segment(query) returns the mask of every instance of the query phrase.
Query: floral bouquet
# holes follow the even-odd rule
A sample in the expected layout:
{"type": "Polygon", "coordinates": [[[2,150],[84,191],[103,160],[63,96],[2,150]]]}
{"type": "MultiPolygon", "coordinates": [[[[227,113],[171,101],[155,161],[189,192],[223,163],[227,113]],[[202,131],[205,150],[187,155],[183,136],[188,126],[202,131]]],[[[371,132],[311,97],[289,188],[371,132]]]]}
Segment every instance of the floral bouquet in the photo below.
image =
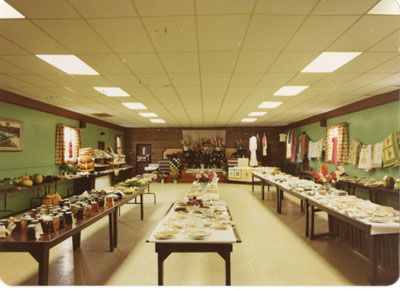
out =
{"type": "Polygon", "coordinates": [[[210,182],[210,179],[211,181],[213,177],[213,173],[210,173],[207,171],[202,172],[204,171],[201,172],[196,174],[196,176],[197,182],[202,183],[206,183],[210,182]]]}
{"type": "Polygon", "coordinates": [[[187,205],[191,206],[195,206],[202,207],[204,206],[203,203],[202,199],[198,199],[195,197],[193,197],[189,196],[188,199],[189,197],[187,204],[187,205]]]}
{"type": "Polygon", "coordinates": [[[312,173],[317,182],[322,183],[328,183],[333,182],[331,183],[336,184],[338,180],[339,182],[340,176],[344,174],[344,168],[341,166],[337,167],[336,170],[329,174],[329,166],[326,164],[322,164],[320,167],[321,172],[317,172],[313,169],[312,168],[312,173]]]}

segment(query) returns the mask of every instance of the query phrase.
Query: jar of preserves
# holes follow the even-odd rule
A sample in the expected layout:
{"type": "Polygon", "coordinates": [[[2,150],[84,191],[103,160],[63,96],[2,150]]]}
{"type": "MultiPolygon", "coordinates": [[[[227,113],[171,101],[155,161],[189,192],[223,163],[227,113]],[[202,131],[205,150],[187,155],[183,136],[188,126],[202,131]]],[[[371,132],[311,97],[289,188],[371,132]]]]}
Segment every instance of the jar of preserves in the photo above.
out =
{"type": "Polygon", "coordinates": [[[65,213],[65,220],[67,225],[69,225],[73,223],[72,214],[72,213],[73,212],[69,211],[65,213]]]}
{"type": "Polygon", "coordinates": [[[37,225],[31,224],[27,226],[27,239],[30,240],[36,240],[36,229],[35,231],[36,226],[37,225]]]}
{"type": "Polygon", "coordinates": [[[84,210],[82,206],[78,206],[77,208],[76,206],[76,217],[78,220],[82,220],[84,217],[84,210]]]}
{"type": "Polygon", "coordinates": [[[54,231],[58,231],[60,228],[60,220],[58,216],[54,216],[53,215],[52,220],[54,231]]]}

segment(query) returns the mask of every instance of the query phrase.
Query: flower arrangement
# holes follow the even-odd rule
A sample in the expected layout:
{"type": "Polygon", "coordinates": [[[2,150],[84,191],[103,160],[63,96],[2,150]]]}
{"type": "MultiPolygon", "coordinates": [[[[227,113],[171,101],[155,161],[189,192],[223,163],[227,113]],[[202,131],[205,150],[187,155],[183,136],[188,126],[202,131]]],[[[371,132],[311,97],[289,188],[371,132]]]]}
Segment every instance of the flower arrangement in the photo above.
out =
{"type": "Polygon", "coordinates": [[[204,206],[203,203],[202,199],[198,199],[195,197],[189,196],[188,199],[187,205],[193,206],[197,206],[202,207],[204,206]]]}
{"type": "Polygon", "coordinates": [[[223,139],[222,137],[218,137],[218,136],[214,138],[211,141],[211,143],[214,147],[219,148],[223,147],[223,139]]]}
{"type": "Polygon", "coordinates": [[[186,148],[190,146],[191,140],[190,142],[190,138],[189,136],[185,136],[180,142],[182,146],[186,148]]]}
{"type": "Polygon", "coordinates": [[[344,168],[341,166],[337,167],[336,170],[331,173],[329,173],[329,166],[326,164],[322,164],[320,167],[321,172],[316,172],[313,167],[312,172],[312,173],[316,181],[316,182],[323,183],[328,183],[333,182],[331,183],[336,184],[340,179],[340,175],[341,177],[344,173],[344,168]]]}
{"type": "Polygon", "coordinates": [[[237,141],[236,139],[236,147],[239,149],[243,149],[244,147],[243,142],[241,138],[240,137],[237,141]]]}
{"type": "Polygon", "coordinates": [[[207,183],[211,181],[209,180],[212,180],[213,175],[207,171],[201,172],[196,174],[196,178],[199,183],[207,183]]]}
{"type": "Polygon", "coordinates": [[[171,176],[173,180],[177,180],[180,176],[180,174],[178,170],[174,168],[171,170],[171,176]]]}

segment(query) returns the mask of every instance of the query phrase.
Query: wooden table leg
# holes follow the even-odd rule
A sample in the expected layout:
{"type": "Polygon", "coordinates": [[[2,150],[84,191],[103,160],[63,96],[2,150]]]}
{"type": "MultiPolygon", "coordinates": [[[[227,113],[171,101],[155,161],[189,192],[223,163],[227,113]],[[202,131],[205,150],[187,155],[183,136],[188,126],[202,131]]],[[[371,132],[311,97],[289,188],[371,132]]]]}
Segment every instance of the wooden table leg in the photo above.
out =
{"type": "Polygon", "coordinates": [[[114,213],[110,213],[109,215],[108,213],[109,219],[109,238],[110,252],[113,252],[114,248],[114,213]]]}
{"type": "Polygon", "coordinates": [[[369,244],[369,257],[370,277],[370,281],[371,285],[376,285],[377,283],[377,258],[376,243],[376,239],[374,235],[370,235],[369,244]]]}
{"type": "Polygon", "coordinates": [[[30,251],[30,253],[35,259],[38,263],[39,265],[38,280],[38,284],[41,285],[48,285],[49,269],[49,248],[46,246],[42,247],[36,248],[34,250],[30,251]]]}
{"type": "Polygon", "coordinates": [[[78,233],[72,236],[73,248],[73,250],[75,250],[79,248],[80,248],[81,236],[81,232],[78,232],[78,233]]]}
{"type": "Polygon", "coordinates": [[[171,254],[171,250],[167,250],[162,246],[160,244],[160,246],[156,244],[156,251],[158,254],[158,259],[157,257],[158,263],[158,284],[159,286],[163,286],[163,263],[166,258],[171,254]]]}
{"type": "Polygon", "coordinates": [[[114,238],[114,248],[117,248],[118,240],[118,215],[117,215],[120,211],[120,207],[119,207],[115,209],[114,214],[114,230],[113,228],[114,234],[113,232],[114,238]]]}
{"type": "Polygon", "coordinates": [[[225,264],[226,286],[230,286],[231,284],[231,267],[230,256],[230,252],[228,251],[218,251],[218,254],[225,260],[225,264]]]}
{"type": "Polygon", "coordinates": [[[276,188],[276,193],[277,209],[277,213],[281,214],[280,213],[280,190],[277,185],[276,188]]]}
{"type": "Polygon", "coordinates": [[[254,175],[252,175],[252,192],[254,192],[254,181],[255,183],[254,179],[254,175]]]}
{"type": "Polygon", "coordinates": [[[262,195],[262,199],[263,201],[265,196],[265,192],[264,185],[265,187],[264,181],[261,181],[261,185],[262,195]]]}
{"type": "Polygon", "coordinates": [[[313,240],[314,238],[314,215],[315,209],[313,205],[311,205],[311,222],[310,239],[313,240]]]}
{"type": "Polygon", "coordinates": [[[307,198],[305,201],[305,213],[306,217],[305,234],[307,238],[309,235],[309,203],[307,198]]]}
{"type": "Polygon", "coordinates": [[[144,207],[143,194],[140,194],[140,206],[141,220],[145,219],[144,218],[144,207]]]}

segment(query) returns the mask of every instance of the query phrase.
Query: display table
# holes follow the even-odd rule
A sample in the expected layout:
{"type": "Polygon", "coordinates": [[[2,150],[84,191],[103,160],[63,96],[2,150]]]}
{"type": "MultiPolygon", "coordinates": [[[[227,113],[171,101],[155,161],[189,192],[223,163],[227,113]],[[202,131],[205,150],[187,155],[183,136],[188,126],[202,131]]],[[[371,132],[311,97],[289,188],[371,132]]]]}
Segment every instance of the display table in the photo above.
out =
{"type": "Polygon", "coordinates": [[[0,252],[27,252],[31,254],[39,264],[38,281],[38,285],[48,285],[49,263],[50,249],[72,236],[73,247],[74,251],[80,247],[81,235],[81,231],[103,218],[107,216],[109,217],[109,249],[111,253],[117,245],[118,231],[118,223],[117,225],[118,218],[117,214],[120,207],[127,203],[138,195],[141,196],[141,217],[143,220],[143,199],[142,195],[145,187],[141,187],[141,189],[133,194],[127,195],[116,203],[111,207],[100,208],[98,213],[91,217],[86,217],[81,220],[77,220],[72,225],[68,225],[64,228],[57,231],[42,235],[38,240],[28,240],[26,232],[13,232],[11,236],[7,236],[6,238],[0,239],[0,252]]]}
{"type": "MultiPolygon", "coordinates": [[[[156,234],[163,230],[170,219],[172,219],[176,213],[175,208],[179,206],[174,202],[146,242],[151,243],[155,243],[155,250],[158,255],[158,284],[159,286],[163,285],[163,262],[171,253],[178,252],[184,253],[193,252],[217,252],[225,261],[225,267],[226,271],[225,275],[226,285],[231,285],[231,267],[230,254],[233,249],[233,243],[240,243],[241,241],[235,226],[229,226],[224,230],[209,229],[211,235],[200,239],[194,239],[187,234],[187,231],[190,231],[190,227],[185,224],[182,224],[183,229],[173,237],[169,239],[158,239],[156,234]]],[[[228,207],[229,221],[233,221],[228,207]]]]}
{"type": "MultiPolygon", "coordinates": [[[[399,276],[399,242],[400,224],[397,222],[389,221],[384,223],[372,222],[365,218],[357,218],[351,215],[345,210],[340,208],[347,198],[332,196],[315,195],[311,196],[302,191],[289,187],[290,183],[276,181],[280,179],[270,175],[264,175],[256,172],[252,174],[262,180],[262,193],[265,184],[271,185],[277,187],[277,212],[281,215],[281,209],[283,196],[283,192],[288,193],[304,201],[306,211],[305,220],[305,235],[310,235],[311,240],[326,236],[332,236],[340,238],[343,242],[351,246],[369,260],[370,280],[372,285],[382,282],[394,282],[399,276]],[[325,211],[328,215],[328,222],[329,228],[327,233],[318,234],[314,234],[314,219],[316,211],[325,211]],[[311,217],[311,226],[310,223],[310,215],[311,217]]],[[[372,202],[365,201],[365,205],[372,208],[382,207],[372,202]]],[[[301,180],[305,183],[313,184],[313,182],[308,180],[301,180]]],[[[355,196],[344,196],[349,198],[354,200],[355,196]]]]}

